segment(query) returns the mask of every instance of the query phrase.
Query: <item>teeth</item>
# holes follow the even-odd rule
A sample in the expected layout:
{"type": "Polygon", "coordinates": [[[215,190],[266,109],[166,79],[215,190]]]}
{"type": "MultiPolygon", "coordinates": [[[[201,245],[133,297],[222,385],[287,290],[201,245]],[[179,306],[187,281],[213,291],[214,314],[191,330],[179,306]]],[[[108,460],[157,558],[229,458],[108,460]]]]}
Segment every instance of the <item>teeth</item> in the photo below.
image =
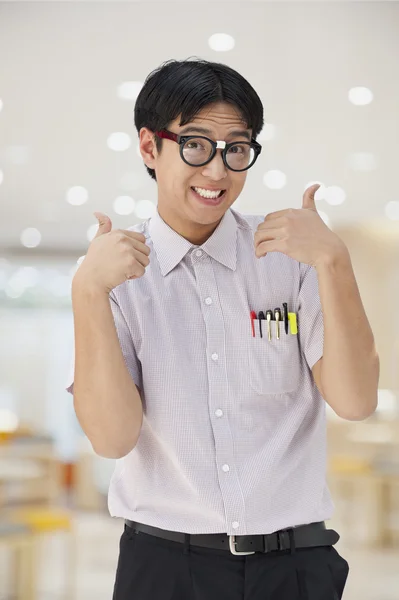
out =
{"type": "Polygon", "coordinates": [[[206,190],[202,188],[194,187],[193,189],[200,195],[203,197],[207,198],[214,199],[218,198],[222,190],[214,191],[206,190]]]}

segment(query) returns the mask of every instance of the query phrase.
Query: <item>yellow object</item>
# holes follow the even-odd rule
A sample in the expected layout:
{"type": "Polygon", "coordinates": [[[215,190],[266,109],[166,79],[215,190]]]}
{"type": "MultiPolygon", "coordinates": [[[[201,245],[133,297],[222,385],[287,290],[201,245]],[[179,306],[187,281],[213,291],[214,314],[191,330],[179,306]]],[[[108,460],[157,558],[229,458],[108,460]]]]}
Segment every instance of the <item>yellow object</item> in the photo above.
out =
{"type": "Polygon", "coordinates": [[[68,512],[63,510],[44,507],[45,508],[32,508],[26,508],[12,512],[11,517],[15,522],[22,523],[31,528],[36,533],[49,532],[59,530],[66,530],[68,531],[72,529],[72,519],[68,512]]]}
{"type": "Polygon", "coordinates": [[[333,473],[342,473],[363,474],[372,472],[372,466],[369,461],[360,458],[350,457],[339,457],[337,456],[330,459],[330,468],[333,473]]]}
{"type": "Polygon", "coordinates": [[[290,327],[290,333],[293,334],[297,334],[298,330],[297,329],[297,320],[296,313],[290,313],[289,311],[288,316],[290,327]]]}
{"type": "MultiPolygon", "coordinates": [[[[73,518],[71,513],[61,508],[42,506],[33,506],[10,511],[7,517],[15,523],[23,524],[27,526],[38,543],[45,534],[51,534],[55,532],[66,532],[67,552],[65,570],[65,581],[64,585],[65,593],[64,600],[76,600],[77,592],[77,557],[78,553],[77,538],[74,534],[73,518]]],[[[38,595],[34,595],[33,591],[31,596],[26,596],[26,600],[38,600],[38,595]]],[[[34,566],[35,573],[39,568],[39,566],[34,566]]],[[[34,556],[39,556],[41,552],[36,552],[34,556]]]]}

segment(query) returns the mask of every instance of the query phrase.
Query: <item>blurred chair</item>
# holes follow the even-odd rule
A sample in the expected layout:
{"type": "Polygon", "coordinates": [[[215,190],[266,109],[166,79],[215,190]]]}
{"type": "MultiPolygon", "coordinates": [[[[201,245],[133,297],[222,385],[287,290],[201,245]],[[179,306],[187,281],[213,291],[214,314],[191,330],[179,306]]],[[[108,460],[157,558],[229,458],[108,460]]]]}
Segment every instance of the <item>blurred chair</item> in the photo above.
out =
{"type": "Polygon", "coordinates": [[[36,552],[35,543],[35,539],[29,527],[21,524],[12,523],[5,521],[0,521],[0,544],[4,545],[13,553],[13,574],[12,591],[14,600],[38,600],[37,591],[37,584],[35,562],[36,552]]]}
{"type": "Polygon", "coordinates": [[[0,458],[0,506],[4,506],[12,500],[13,503],[17,501],[21,502],[39,498],[44,501],[48,499],[49,493],[47,489],[49,477],[45,466],[40,461],[27,459],[11,458],[0,458]]]}
{"type": "Polygon", "coordinates": [[[73,524],[73,519],[70,512],[61,508],[43,507],[36,507],[32,506],[7,511],[7,518],[14,524],[28,528],[31,533],[34,537],[37,544],[40,544],[43,535],[58,532],[65,532],[67,535],[67,559],[65,563],[66,574],[65,581],[65,599],[70,600],[75,600],[77,589],[77,554],[78,546],[73,524]]]}
{"type": "Polygon", "coordinates": [[[386,525],[385,512],[385,502],[383,484],[383,479],[374,473],[370,462],[356,458],[340,456],[331,458],[329,465],[329,486],[336,505],[337,516],[344,531],[352,542],[370,546],[380,546],[384,545],[386,525]]]}
{"type": "Polygon", "coordinates": [[[61,493],[61,468],[53,447],[53,441],[50,437],[36,435],[22,436],[3,440],[0,444],[0,507],[10,502],[39,502],[53,504],[57,502],[61,493]]]}
{"type": "Polygon", "coordinates": [[[382,547],[394,544],[396,540],[392,515],[399,502],[398,496],[399,490],[397,483],[399,479],[398,426],[397,421],[383,422],[375,417],[362,422],[336,421],[328,424],[328,448],[329,452],[328,475],[329,486],[336,506],[336,516],[348,540],[353,543],[360,543],[367,546],[377,546],[382,547]]]}

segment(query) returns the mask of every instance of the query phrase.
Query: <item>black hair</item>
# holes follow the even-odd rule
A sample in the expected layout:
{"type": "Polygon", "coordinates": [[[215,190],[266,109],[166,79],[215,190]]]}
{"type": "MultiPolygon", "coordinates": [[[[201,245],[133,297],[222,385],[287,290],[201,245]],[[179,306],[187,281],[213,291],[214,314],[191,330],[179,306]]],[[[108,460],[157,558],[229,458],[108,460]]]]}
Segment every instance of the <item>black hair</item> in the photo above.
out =
{"type": "MultiPolygon", "coordinates": [[[[263,106],[260,98],[252,86],[241,74],[225,64],[217,63],[194,57],[182,61],[168,60],[148,75],[135,103],[134,116],[135,125],[139,134],[141,127],[146,127],[154,132],[165,128],[181,115],[180,126],[187,124],[207,105],[217,102],[225,102],[235,106],[246,124],[246,129],[252,129],[252,136],[255,140],[263,127],[263,106]]],[[[157,152],[161,152],[163,139],[156,137],[157,152]]],[[[155,170],[146,166],[149,175],[156,181],[155,170]]]]}

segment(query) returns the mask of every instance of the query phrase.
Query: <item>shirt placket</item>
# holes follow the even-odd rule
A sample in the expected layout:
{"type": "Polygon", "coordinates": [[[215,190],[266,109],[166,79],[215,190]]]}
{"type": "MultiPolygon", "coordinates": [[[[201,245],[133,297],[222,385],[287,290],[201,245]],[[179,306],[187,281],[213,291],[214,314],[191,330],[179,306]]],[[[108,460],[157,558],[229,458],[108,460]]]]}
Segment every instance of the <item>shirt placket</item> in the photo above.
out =
{"type": "Polygon", "coordinates": [[[197,249],[192,252],[191,256],[199,293],[202,312],[206,330],[206,354],[209,392],[208,401],[209,414],[215,442],[216,464],[221,493],[225,509],[226,525],[226,533],[230,535],[246,535],[245,518],[245,505],[234,455],[233,433],[231,429],[229,418],[229,412],[231,405],[229,401],[229,384],[227,374],[225,330],[217,285],[212,260],[203,250],[197,249]]]}

